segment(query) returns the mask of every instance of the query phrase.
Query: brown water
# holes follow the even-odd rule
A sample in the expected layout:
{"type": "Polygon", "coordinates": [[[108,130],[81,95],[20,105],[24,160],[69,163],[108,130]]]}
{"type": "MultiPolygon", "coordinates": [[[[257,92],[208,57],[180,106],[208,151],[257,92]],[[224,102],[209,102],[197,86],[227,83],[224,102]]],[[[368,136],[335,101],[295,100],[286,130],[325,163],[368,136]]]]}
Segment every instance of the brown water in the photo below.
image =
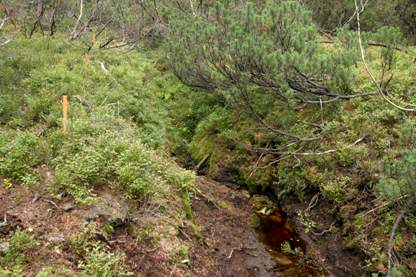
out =
{"type": "Polygon", "coordinates": [[[256,229],[258,235],[258,239],[262,242],[267,250],[275,260],[278,265],[275,272],[274,276],[291,276],[295,277],[318,276],[324,276],[319,271],[311,266],[306,265],[306,263],[300,263],[299,261],[304,255],[305,243],[300,240],[292,226],[290,224],[286,215],[276,208],[267,215],[259,214],[259,224],[256,229]],[[285,243],[289,244],[293,254],[282,252],[282,247],[285,243]]]}
{"type": "Polygon", "coordinates": [[[303,244],[297,237],[286,216],[274,207],[273,203],[267,197],[259,196],[252,197],[229,184],[220,183],[204,177],[199,176],[196,183],[198,194],[193,198],[192,205],[195,223],[199,228],[203,244],[196,244],[191,254],[192,264],[190,276],[270,277],[277,276],[297,277],[322,276],[319,272],[305,262],[305,255],[301,249],[305,248],[303,244]],[[291,249],[299,249],[296,255],[282,253],[281,246],[286,241],[290,242],[291,249]],[[260,212],[265,209],[270,212],[260,212]]]}

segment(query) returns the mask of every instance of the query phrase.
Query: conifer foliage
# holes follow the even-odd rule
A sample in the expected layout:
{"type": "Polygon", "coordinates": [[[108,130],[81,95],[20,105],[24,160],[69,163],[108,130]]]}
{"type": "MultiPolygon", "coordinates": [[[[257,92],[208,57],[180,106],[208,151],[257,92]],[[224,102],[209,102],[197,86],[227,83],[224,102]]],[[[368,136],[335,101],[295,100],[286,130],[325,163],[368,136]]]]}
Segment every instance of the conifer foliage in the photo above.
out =
{"type": "Polygon", "coordinates": [[[235,88],[242,92],[260,88],[284,99],[294,99],[298,101],[316,100],[321,97],[327,98],[348,98],[353,97],[349,84],[350,76],[347,69],[351,64],[352,59],[348,59],[346,52],[333,55],[324,51],[317,41],[317,33],[309,12],[295,1],[285,1],[267,0],[258,5],[252,1],[222,1],[207,10],[205,14],[185,19],[181,18],[173,20],[169,47],[171,64],[176,74],[181,80],[189,85],[206,89],[226,89],[235,88]]]}

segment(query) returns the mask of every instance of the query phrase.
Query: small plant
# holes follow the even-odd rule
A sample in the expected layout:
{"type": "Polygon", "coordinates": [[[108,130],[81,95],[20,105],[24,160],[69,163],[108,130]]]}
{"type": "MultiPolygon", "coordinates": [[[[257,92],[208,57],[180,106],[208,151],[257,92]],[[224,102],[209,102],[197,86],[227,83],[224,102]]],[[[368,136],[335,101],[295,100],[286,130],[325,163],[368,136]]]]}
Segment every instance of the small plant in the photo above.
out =
{"type": "Polygon", "coordinates": [[[186,245],[181,243],[179,244],[178,244],[174,250],[173,254],[170,259],[170,261],[172,264],[177,263],[181,263],[186,264],[184,263],[189,263],[189,247],[186,245]]]}
{"type": "Polygon", "coordinates": [[[79,263],[79,268],[83,270],[83,276],[100,277],[111,277],[126,276],[127,274],[125,270],[124,261],[125,258],[121,255],[107,252],[101,248],[97,243],[93,248],[87,251],[86,255],[84,260],[79,263]]]}
{"type": "Polygon", "coordinates": [[[289,255],[294,255],[295,253],[295,252],[291,247],[289,242],[287,241],[286,241],[282,243],[281,248],[282,253],[289,255]]]}
{"type": "Polygon", "coordinates": [[[303,225],[305,229],[306,233],[308,233],[313,230],[316,226],[316,222],[312,220],[309,218],[309,214],[306,212],[298,212],[298,216],[300,221],[303,225]]]}
{"type": "Polygon", "coordinates": [[[2,184],[2,186],[6,189],[11,189],[13,186],[13,184],[11,180],[6,178],[7,179],[3,179],[2,184]]]}
{"type": "Polygon", "coordinates": [[[289,241],[286,241],[282,243],[281,248],[282,253],[283,253],[287,255],[299,255],[301,252],[302,251],[301,248],[298,247],[292,248],[289,241]]]}
{"type": "Polygon", "coordinates": [[[10,244],[9,248],[3,257],[0,258],[0,265],[3,266],[9,270],[15,271],[20,268],[26,263],[27,255],[36,245],[36,243],[32,236],[31,236],[25,232],[18,229],[13,234],[10,240],[10,244]]]}
{"type": "Polygon", "coordinates": [[[84,257],[91,248],[93,248],[96,243],[96,238],[95,234],[98,230],[96,225],[92,224],[82,228],[80,232],[72,237],[71,237],[70,241],[72,250],[74,253],[80,257],[84,257]]]}

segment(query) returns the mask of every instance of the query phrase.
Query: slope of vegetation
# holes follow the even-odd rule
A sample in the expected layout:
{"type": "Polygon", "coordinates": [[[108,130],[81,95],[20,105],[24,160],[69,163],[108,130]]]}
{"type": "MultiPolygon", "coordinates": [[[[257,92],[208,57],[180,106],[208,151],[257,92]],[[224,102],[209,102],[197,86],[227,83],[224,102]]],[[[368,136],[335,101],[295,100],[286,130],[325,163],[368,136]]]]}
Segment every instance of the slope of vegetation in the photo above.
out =
{"type": "MultiPolygon", "coordinates": [[[[82,47],[67,42],[59,38],[35,38],[31,40],[17,39],[1,50],[0,141],[0,173],[2,186],[11,190],[18,185],[45,189],[54,194],[57,199],[70,196],[79,203],[94,204],[96,192],[106,187],[111,188],[143,204],[144,218],[155,216],[162,234],[164,227],[181,225],[186,218],[192,218],[190,199],[194,182],[194,174],[179,167],[169,157],[163,149],[170,124],[164,108],[164,99],[173,88],[166,88],[172,78],[156,69],[155,63],[136,51],[128,53],[116,50],[83,56],[82,47]],[[69,131],[66,135],[62,130],[61,98],[64,94],[70,98],[69,131]],[[160,207],[156,215],[146,215],[146,207],[160,207]]],[[[80,267],[89,276],[110,276],[106,266],[112,267],[117,265],[109,264],[101,268],[100,263],[112,263],[113,257],[100,252],[101,246],[94,246],[80,267]]],[[[9,257],[5,255],[0,264],[10,269],[9,257]]],[[[23,264],[16,260],[16,265],[23,264]]]]}
{"type": "MultiPolygon", "coordinates": [[[[23,188],[46,191],[57,201],[70,199],[79,205],[100,205],[103,195],[109,191],[134,201],[139,224],[134,225],[137,241],[151,241],[164,250],[173,269],[189,263],[189,245],[178,238],[184,227],[199,236],[192,214],[195,174],[180,167],[177,163],[219,180],[235,183],[252,194],[267,194],[282,206],[312,249],[307,253],[320,252],[328,261],[328,272],[350,275],[351,271],[331,271],[330,266],[341,268],[336,259],[343,254],[352,264],[361,263],[356,272],[376,276],[413,276],[416,271],[416,190],[413,177],[416,167],[415,133],[416,75],[414,13],[415,1],[332,1],[323,5],[323,1],[236,1],[115,1],[22,1],[0,1],[0,115],[0,183],[6,192],[23,188]],[[63,133],[61,101],[64,94],[70,98],[69,131],[63,133]]],[[[37,267],[40,276],[48,276],[57,270],[71,276],[74,272],[88,276],[127,276],[128,262],[122,253],[108,251],[103,241],[96,240],[97,226],[78,229],[66,245],[76,259],[76,268],[49,268],[41,262],[37,267]]],[[[0,242],[7,251],[0,258],[0,276],[20,276],[39,242],[27,231],[14,228],[0,242]]],[[[98,227],[100,232],[113,233],[118,224],[111,220],[98,227]]]]}
{"type": "Polygon", "coordinates": [[[186,84],[200,89],[209,96],[178,95],[177,103],[188,103],[178,112],[176,122],[194,124],[195,117],[199,120],[189,137],[189,152],[197,164],[206,160],[207,173],[219,179],[238,182],[254,193],[272,191],[283,204],[294,194],[303,206],[287,211],[294,215],[315,240],[322,244],[329,243],[331,237],[340,235],[343,248],[359,255],[363,261],[362,266],[370,272],[387,273],[387,265],[396,274],[412,275],[415,269],[414,204],[415,187],[408,181],[411,177],[415,123],[413,106],[404,103],[415,103],[415,64],[413,47],[400,48],[404,39],[397,28],[384,26],[361,35],[365,60],[377,83],[373,83],[363,64],[358,34],[346,29],[338,29],[336,36],[320,36],[307,11],[294,1],[284,1],[278,5],[275,1],[266,1],[261,5],[254,6],[250,3],[239,5],[230,0],[204,11],[204,16],[184,19],[179,17],[173,24],[168,47],[172,57],[170,61],[175,74],[186,84]],[[197,111],[190,118],[189,110],[197,111]],[[195,108],[210,105],[210,109],[195,108]],[[397,264],[394,255],[403,262],[397,264]],[[391,264],[402,265],[392,269],[391,264]],[[392,103],[403,107],[394,107],[392,103]]]}

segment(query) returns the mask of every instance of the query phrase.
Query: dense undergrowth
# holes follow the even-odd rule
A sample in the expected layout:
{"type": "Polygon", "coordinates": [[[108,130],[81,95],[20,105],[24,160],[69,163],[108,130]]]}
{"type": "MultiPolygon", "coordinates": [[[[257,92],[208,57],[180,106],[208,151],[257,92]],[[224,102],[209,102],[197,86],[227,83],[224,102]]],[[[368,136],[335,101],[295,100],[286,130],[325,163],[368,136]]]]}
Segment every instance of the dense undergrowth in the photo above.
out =
{"type": "MultiPolygon", "coordinates": [[[[325,135],[310,149],[303,150],[302,143],[290,143],[286,149],[278,146],[287,144],[279,141],[242,109],[240,104],[232,101],[226,101],[226,94],[215,93],[206,98],[197,92],[188,92],[175,101],[182,103],[177,122],[188,124],[195,132],[188,133],[189,145],[189,152],[196,164],[208,157],[205,167],[208,174],[221,180],[234,181],[249,189],[253,193],[273,191],[278,199],[295,194],[300,201],[304,201],[305,195],[322,195],[321,201],[329,201],[334,207],[333,216],[339,224],[337,228],[331,228],[331,233],[341,232],[344,240],[344,248],[359,254],[366,259],[364,266],[368,272],[384,274],[386,270],[388,242],[396,216],[403,210],[407,211],[394,245],[403,263],[401,267],[395,269],[397,276],[410,276],[415,269],[416,241],[415,233],[416,221],[414,210],[415,188],[413,182],[414,168],[414,133],[416,122],[413,116],[394,109],[380,98],[358,99],[323,106],[322,112],[313,113],[306,108],[295,116],[280,106],[279,112],[269,108],[270,103],[258,103],[259,110],[266,112],[266,118],[276,123],[283,121],[295,131],[310,123],[323,120],[319,127],[325,135]],[[275,149],[273,153],[263,153],[262,149],[275,149]],[[194,107],[210,105],[211,109],[194,107]],[[192,117],[188,114],[190,110],[196,110],[192,117]],[[199,118],[200,122],[196,125],[194,120],[199,118]]],[[[415,64],[409,67],[403,66],[400,70],[399,80],[394,86],[398,89],[414,91],[416,83],[408,76],[414,76],[415,64]]],[[[362,75],[357,84],[361,88],[370,87],[370,82],[362,75]]],[[[304,217],[305,227],[317,224],[308,220],[304,217]]],[[[407,63],[407,56],[403,55],[400,59],[403,64],[407,63]]]]}
{"type": "MultiPolygon", "coordinates": [[[[0,50],[0,174],[3,186],[10,190],[14,185],[46,189],[59,198],[71,196],[77,203],[94,204],[96,191],[108,187],[142,203],[145,218],[147,206],[157,207],[158,213],[146,215],[157,218],[158,236],[163,232],[163,226],[175,226],[192,217],[190,202],[194,181],[194,173],[180,168],[169,156],[166,150],[168,131],[171,127],[165,107],[165,100],[171,92],[172,77],[158,70],[155,62],[137,51],[126,53],[121,50],[104,51],[83,55],[83,46],[58,38],[37,38],[32,40],[18,39],[0,50]],[[70,98],[68,134],[62,131],[61,98],[64,94],[70,98]]],[[[87,252],[78,266],[87,276],[122,276],[118,273],[122,259],[114,254],[103,251],[100,245],[86,246],[87,252]]],[[[0,259],[0,265],[6,269],[0,272],[1,276],[18,275],[24,263],[23,257],[26,244],[14,247],[12,241],[12,248],[7,251],[21,260],[10,262],[9,254],[0,259]]],[[[22,233],[16,232],[14,238],[22,233]]],[[[38,276],[50,276],[45,273],[38,276]]],[[[184,88],[176,83],[177,88],[184,88]]]]}
{"type": "MultiPolygon", "coordinates": [[[[273,192],[279,200],[288,195],[295,195],[302,202],[306,195],[318,195],[333,206],[337,224],[329,231],[342,234],[344,248],[363,257],[365,270],[376,275],[386,273],[388,243],[397,214],[406,211],[394,242],[394,248],[400,263],[394,270],[397,274],[410,275],[416,270],[416,223],[414,206],[415,136],[416,119],[412,114],[395,109],[377,95],[321,104],[292,106],[272,97],[264,97],[266,92],[257,88],[250,91],[254,106],[264,120],[293,134],[321,134],[321,138],[312,142],[296,141],[274,134],[256,120],[239,97],[239,87],[210,91],[186,87],[169,72],[164,48],[150,52],[140,49],[127,52],[123,49],[92,51],[85,55],[82,43],[67,40],[56,34],[56,38],[38,37],[27,39],[17,38],[0,49],[0,174],[4,187],[11,187],[18,184],[30,187],[42,186],[59,198],[69,196],[81,203],[93,203],[96,191],[103,187],[112,188],[143,204],[159,206],[158,215],[165,224],[180,225],[185,218],[192,219],[190,200],[193,190],[194,174],[178,166],[169,154],[174,155],[179,163],[192,167],[199,165],[199,169],[214,178],[235,182],[249,189],[251,193],[273,192]],[[69,133],[62,133],[61,98],[64,94],[70,98],[69,133]]],[[[411,55],[414,50],[411,46],[395,52],[392,67],[385,72],[385,48],[368,46],[367,52],[371,67],[377,72],[395,75],[388,83],[389,95],[414,103],[416,65],[411,55]]],[[[356,92],[371,92],[375,89],[363,69],[353,33],[340,33],[332,45],[318,46],[318,56],[329,51],[334,58],[340,50],[350,59],[344,65],[348,70],[346,77],[356,92]]],[[[88,276],[121,276],[123,257],[108,253],[96,244],[84,246],[75,240],[75,245],[81,245],[82,261],[78,267],[88,276]]],[[[29,235],[16,231],[13,236],[11,254],[0,260],[2,267],[13,257],[17,260],[15,267],[0,272],[18,272],[24,262],[23,253],[35,245],[29,235]]],[[[382,30],[375,34],[363,34],[374,39],[386,37],[382,30]]],[[[316,225],[303,213],[304,227],[316,225]]],[[[46,270],[38,276],[49,276],[46,270]]]]}
{"type": "MultiPolygon", "coordinates": [[[[333,206],[332,216],[336,223],[329,232],[342,234],[345,248],[359,255],[365,260],[362,265],[367,271],[376,274],[413,275],[416,268],[414,263],[416,251],[414,196],[416,190],[411,181],[414,169],[414,134],[415,124],[414,111],[404,112],[387,101],[408,107],[410,111],[414,106],[401,103],[415,103],[415,74],[414,47],[403,46],[404,39],[397,28],[386,26],[375,28],[374,32],[359,33],[340,28],[332,36],[321,36],[309,17],[311,14],[294,1],[284,1],[279,4],[273,1],[265,1],[255,7],[250,0],[241,4],[231,1],[225,1],[213,8],[204,10],[203,17],[175,18],[168,42],[170,67],[183,82],[193,87],[201,88],[203,92],[193,91],[176,95],[175,121],[189,130],[184,133],[189,142],[188,152],[199,166],[204,162],[208,174],[219,179],[236,181],[249,188],[252,193],[273,191],[279,200],[289,195],[296,195],[300,201],[313,194],[333,206]],[[361,50],[376,81],[372,82],[363,64],[361,50]],[[355,97],[359,93],[370,94],[363,97],[355,97]],[[403,213],[404,221],[397,223],[403,213]],[[352,96],[348,101],[339,98],[352,96]]],[[[305,229],[317,225],[304,214],[305,229]]]]}

